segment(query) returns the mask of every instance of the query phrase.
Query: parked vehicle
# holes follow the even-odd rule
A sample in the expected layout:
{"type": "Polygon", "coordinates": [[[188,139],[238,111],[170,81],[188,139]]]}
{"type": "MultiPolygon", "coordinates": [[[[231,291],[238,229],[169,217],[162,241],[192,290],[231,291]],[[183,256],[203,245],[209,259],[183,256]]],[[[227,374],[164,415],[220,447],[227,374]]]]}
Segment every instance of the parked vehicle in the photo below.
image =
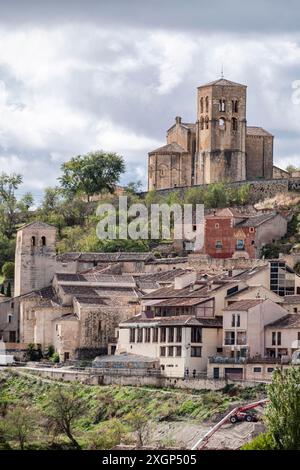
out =
{"type": "Polygon", "coordinates": [[[0,354],[0,366],[4,366],[11,365],[15,363],[15,360],[13,355],[0,354]]]}
{"type": "Polygon", "coordinates": [[[239,411],[241,412],[238,412],[232,416],[230,417],[230,421],[233,425],[234,424],[237,422],[245,421],[250,422],[257,422],[258,420],[257,416],[255,414],[247,412],[239,411]]]}

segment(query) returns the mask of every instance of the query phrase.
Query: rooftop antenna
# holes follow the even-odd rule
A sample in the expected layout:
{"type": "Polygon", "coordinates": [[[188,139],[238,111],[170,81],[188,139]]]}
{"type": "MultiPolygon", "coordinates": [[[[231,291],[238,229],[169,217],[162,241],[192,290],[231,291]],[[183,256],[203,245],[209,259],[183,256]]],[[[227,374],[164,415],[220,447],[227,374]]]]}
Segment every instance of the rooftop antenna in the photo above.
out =
{"type": "Polygon", "coordinates": [[[221,70],[221,79],[224,79],[224,74],[223,65],[222,63],[221,70]]]}

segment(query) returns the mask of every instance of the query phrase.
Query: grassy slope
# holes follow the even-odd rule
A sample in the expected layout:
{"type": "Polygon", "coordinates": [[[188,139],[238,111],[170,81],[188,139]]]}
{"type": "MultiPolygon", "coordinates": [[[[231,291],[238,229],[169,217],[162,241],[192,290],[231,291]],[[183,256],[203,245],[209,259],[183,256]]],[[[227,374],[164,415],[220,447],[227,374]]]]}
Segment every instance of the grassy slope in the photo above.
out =
{"type": "MultiPolygon", "coordinates": [[[[258,398],[262,393],[262,388],[239,390],[233,388],[222,392],[213,392],[209,391],[195,392],[165,389],[140,388],[116,386],[95,386],[79,385],[81,398],[88,403],[88,412],[77,422],[77,432],[81,437],[82,445],[86,447],[85,436],[88,432],[97,431],[98,427],[110,421],[113,417],[122,421],[126,420],[126,415],[134,410],[145,412],[151,422],[182,420],[196,424],[209,419],[215,420],[237,401],[244,401],[258,398]]],[[[10,373],[0,372],[0,402],[7,401],[12,404],[21,403],[29,407],[36,408],[42,411],[47,401],[49,392],[54,387],[60,386],[58,382],[49,383],[31,376],[25,377],[10,373]]]]}

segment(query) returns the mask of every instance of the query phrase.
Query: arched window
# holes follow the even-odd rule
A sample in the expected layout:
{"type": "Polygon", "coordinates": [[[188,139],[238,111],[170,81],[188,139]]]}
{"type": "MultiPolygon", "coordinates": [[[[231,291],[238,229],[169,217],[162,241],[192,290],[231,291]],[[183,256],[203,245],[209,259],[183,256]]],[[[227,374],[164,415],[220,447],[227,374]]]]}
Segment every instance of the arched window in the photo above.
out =
{"type": "Polygon", "coordinates": [[[209,119],[207,115],[205,118],[205,128],[208,129],[209,127],[209,119]]]}
{"type": "Polygon", "coordinates": [[[200,102],[200,112],[203,113],[203,107],[204,109],[203,102],[203,97],[201,97],[200,102]]]}
{"type": "Polygon", "coordinates": [[[232,118],[232,131],[237,131],[238,129],[238,122],[236,118],[232,118]]]}
{"type": "Polygon", "coordinates": [[[42,236],[41,239],[42,246],[46,246],[46,237],[44,236],[42,236]]]}
{"type": "Polygon", "coordinates": [[[226,103],[225,99],[221,99],[220,101],[219,99],[219,111],[221,112],[225,112],[226,110],[226,103]]]}
{"type": "Polygon", "coordinates": [[[221,130],[225,130],[226,124],[225,118],[223,117],[222,116],[219,120],[219,127],[221,130]]]}
{"type": "Polygon", "coordinates": [[[205,100],[206,112],[208,112],[209,108],[209,100],[207,96],[206,96],[205,100]]]}
{"type": "Polygon", "coordinates": [[[35,236],[32,236],[31,239],[31,246],[34,246],[32,247],[36,246],[36,240],[35,236]]]}
{"type": "Polygon", "coordinates": [[[232,100],[232,112],[238,112],[238,100],[232,100]]]}
{"type": "Polygon", "coordinates": [[[203,115],[200,120],[200,129],[203,130],[204,128],[204,120],[203,115]]]}

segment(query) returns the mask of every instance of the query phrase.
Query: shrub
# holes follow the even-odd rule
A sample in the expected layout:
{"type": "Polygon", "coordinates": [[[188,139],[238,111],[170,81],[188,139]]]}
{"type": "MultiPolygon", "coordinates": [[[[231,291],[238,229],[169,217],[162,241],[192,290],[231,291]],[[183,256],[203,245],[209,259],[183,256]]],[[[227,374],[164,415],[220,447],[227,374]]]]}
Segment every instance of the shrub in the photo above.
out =
{"type": "Polygon", "coordinates": [[[250,442],[242,446],[241,450],[275,450],[276,446],[271,434],[269,433],[261,433],[250,442]]]}
{"type": "Polygon", "coordinates": [[[54,363],[58,363],[60,362],[60,358],[58,353],[56,351],[51,357],[51,361],[54,363]]]}

